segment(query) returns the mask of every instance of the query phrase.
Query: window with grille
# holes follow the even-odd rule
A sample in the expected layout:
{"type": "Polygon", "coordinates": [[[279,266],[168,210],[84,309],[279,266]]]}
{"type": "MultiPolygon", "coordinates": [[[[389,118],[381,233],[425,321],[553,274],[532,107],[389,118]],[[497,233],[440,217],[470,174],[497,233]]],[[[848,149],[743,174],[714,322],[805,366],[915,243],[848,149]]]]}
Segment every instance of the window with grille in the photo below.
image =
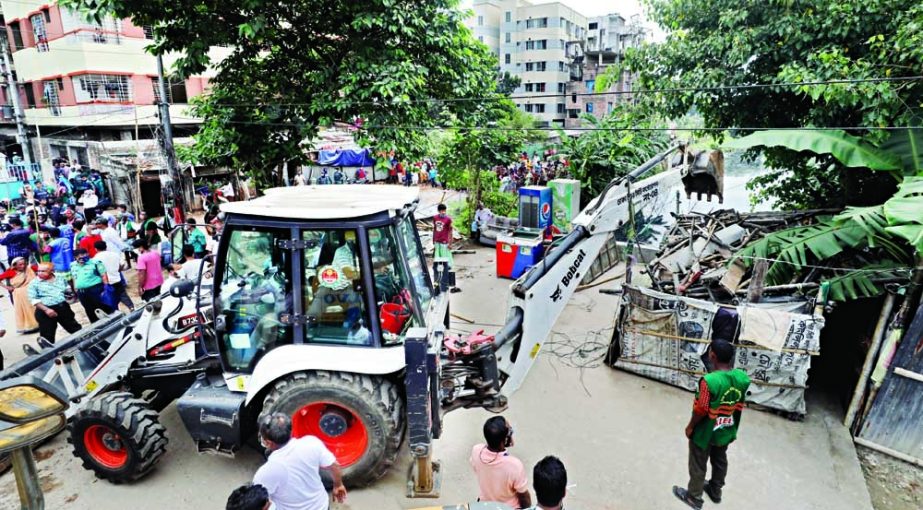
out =
{"type": "Polygon", "coordinates": [[[506,23],[510,23],[511,21],[511,11],[506,11],[505,14],[505,21],[506,23]]]}
{"type": "Polygon", "coordinates": [[[534,108],[535,113],[545,113],[545,104],[541,103],[534,105],[535,110],[534,108]]]}
{"type": "Polygon", "coordinates": [[[105,17],[98,23],[94,21],[89,21],[79,14],[67,9],[61,8],[62,26],[64,33],[69,33],[69,39],[73,42],[86,42],[100,44],[121,44],[121,20],[114,17],[105,17]]]}
{"type": "Polygon", "coordinates": [[[526,112],[531,113],[533,112],[533,105],[531,104],[526,104],[525,107],[524,106],[526,112]]]}
{"type": "Polygon", "coordinates": [[[143,29],[145,39],[149,39],[153,40],[154,39],[154,35],[153,28],[151,25],[145,25],[141,28],[143,29]]]}
{"type": "Polygon", "coordinates": [[[505,53],[505,64],[510,64],[511,62],[511,54],[507,53],[506,55],[505,53]]]}
{"type": "Polygon", "coordinates": [[[536,69],[535,70],[539,72],[543,72],[546,71],[546,62],[542,61],[544,62],[537,62],[535,67],[536,69]]]}
{"type": "Polygon", "coordinates": [[[80,103],[95,102],[115,102],[119,103],[132,101],[132,91],[130,77],[119,75],[87,74],[73,77],[76,101],[80,103]]]}
{"type": "Polygon", "coordinates": [[[530,41],[526,41],[525,46],[526,50],[531,50],[535,49],[535,41],[529,40],[530,41]]]}
{"type": "Polygon", "coordinates": [[[557,113],[560,114],[564,114],[565,112],[565,105],[562,103],[558,103],[557,106],[557,113]]]}
{"type": "Polygon", "coordinates": [[[36,45],[37,51],[42,52],[46,52],[49,50],[47,34],[45,26],[45,20],[43,15],[40,13],[30,17],[30,21],[32,25],[34,38],[36,45]]]}
{"type": "Polygon", "coordinates": [[[527,72],[534,71],[535,67],[534,63],[530,62],[528,62],[525,67],[527,72]]]}
{"type": "Polygon", "coordinates": [[[533,92],[534,90],[534,85],[531,83],[526,83],[525,86],[525,91],[528,92],[533,92]]]}
{"type": "MultiPolygon", "coordinates": [[[[184,80],[178,80],[174,78],[167,77],[166,87],[167,89],[167,102],[171,104],[184,104],[189,102],[184,80]]],[[[158,80],[156,77],[151,79],[155,99],[155,103],[160,103],[160,90],[158,80]]]]}
{"type": "Polygon", "coordinates": [[[536,83],[535,86],[535,91],[538,92],[545,92],[546,90],[546,84],[544,83],[536,83]]]}
{"type": "Polygon", "coordinates": [[[28,108],[36,108],[36,103],[35,96],[33,87],[32,82],[26,82],[21,85],[23,85],[23,89],[26,99],[26,104],[28,108]]]}
{"type": "Polygon", "coordinates": [[[13,41],[14,45],[13,51],[25,48],[24,42],[22,37],[21,28],[20,22],[16,21],[8,24],[13,37],[13,41]]]}
{"type": "Polygon", "coordinates": [[[43,101],[53,116],[57,116],[61,115],[58,80],[45,80],[43,83],[43,101]]]}

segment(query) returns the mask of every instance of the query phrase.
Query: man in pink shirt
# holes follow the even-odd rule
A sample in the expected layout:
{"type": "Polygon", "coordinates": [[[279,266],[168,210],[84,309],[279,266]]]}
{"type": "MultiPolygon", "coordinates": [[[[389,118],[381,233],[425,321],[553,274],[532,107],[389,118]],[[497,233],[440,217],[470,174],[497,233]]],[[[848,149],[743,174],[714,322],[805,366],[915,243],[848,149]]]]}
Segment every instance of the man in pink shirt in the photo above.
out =
{"type": "Polygon", "coordinates": [[[469,461],[478,479],[479,487],[479,501],[502,503],[517,509],[527,508],[531,506],[531,498],[528,488],[528,482],[523,464],[519,459],[510,455],[507,449],[513,446],[513,429],[501,415],[486,420],[483,430],[486,442],[473,446],[469,461]]]}
{"type": "Polygon", "coordinates": [[[160,257],[158,253],[150,250],[150,245],[146,238],[136,239],[134,245],[139,253],[138,259],[136,264],[137,276],[142,301],[147,301],[159,295],[161,291],[161,286],[164,280],[160,257]]]}

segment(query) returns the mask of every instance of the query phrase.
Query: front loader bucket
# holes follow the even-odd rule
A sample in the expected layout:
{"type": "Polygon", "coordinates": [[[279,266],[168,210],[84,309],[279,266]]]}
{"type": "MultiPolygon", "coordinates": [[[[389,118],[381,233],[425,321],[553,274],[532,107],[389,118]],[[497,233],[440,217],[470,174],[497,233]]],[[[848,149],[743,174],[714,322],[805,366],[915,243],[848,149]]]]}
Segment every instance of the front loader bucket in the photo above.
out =
{"type": "MultiPolygon", "coordinates": [[[[712,195],[717,195],[719,203],[723,203],[724,179],[724,160],[723,153],[718,150],[685,153],[687,170],[682,178],[687,198],[691,198],[692,193],[697,193],[697,200],[701,200],[703,194],[707,196],[707,201],[711,201],[712,195]]],[[[677,155],[671,163],[672,168],[682,165],[682,155],[677,155]]]]}
{"type": "MultiPolygon", "coordinates": [[[[53,347],[42,350],[37,354],[29,356],[8,367],[0,373],[0,380],[5,380],[25,375],[32,375],[58,388],[71,399],[80,397],[87,389],[82,387],[83,379],[78,376],[76,369],[82,374],[91,372],[105,355],[111,342],[119,341],[126,327],[136,322],[143,312],[143,307],[127,314],[119,313],[113,314],[59,341],[53,347]]],[[[77,410],[73,407],[68,412],[77,410]]]]}

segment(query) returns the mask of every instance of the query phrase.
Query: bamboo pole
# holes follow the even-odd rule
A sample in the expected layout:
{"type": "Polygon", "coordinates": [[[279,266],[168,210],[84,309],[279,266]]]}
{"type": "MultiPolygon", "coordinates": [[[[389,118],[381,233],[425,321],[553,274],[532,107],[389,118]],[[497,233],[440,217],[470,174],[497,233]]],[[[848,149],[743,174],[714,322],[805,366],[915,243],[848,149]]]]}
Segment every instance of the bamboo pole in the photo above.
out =
{"type": "Polygon", "coordinates": [[[889,292],[882,307],[877,324],[872,337],[872,342],[867,352],[860,375],[844,420],[844,426],[851,430],[863,396],[865,395],[867,383],[885,335],[888,322],[896,300],[895,294],[889,292]]]}

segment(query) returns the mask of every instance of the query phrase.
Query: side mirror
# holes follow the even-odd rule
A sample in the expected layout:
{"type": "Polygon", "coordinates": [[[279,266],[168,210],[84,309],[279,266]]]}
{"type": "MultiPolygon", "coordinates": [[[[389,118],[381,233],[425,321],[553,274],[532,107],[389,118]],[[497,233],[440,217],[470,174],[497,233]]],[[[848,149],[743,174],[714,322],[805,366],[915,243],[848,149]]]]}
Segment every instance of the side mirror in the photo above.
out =
{"type": "Polygon", "coordinates": [[[195,288],[195,284],[193,281],[184,279],[176,282],[171,286],[170,291],[170,295],[174,297],[181,298],[185,297],[189,295],[193,292],[195,288]]]}

